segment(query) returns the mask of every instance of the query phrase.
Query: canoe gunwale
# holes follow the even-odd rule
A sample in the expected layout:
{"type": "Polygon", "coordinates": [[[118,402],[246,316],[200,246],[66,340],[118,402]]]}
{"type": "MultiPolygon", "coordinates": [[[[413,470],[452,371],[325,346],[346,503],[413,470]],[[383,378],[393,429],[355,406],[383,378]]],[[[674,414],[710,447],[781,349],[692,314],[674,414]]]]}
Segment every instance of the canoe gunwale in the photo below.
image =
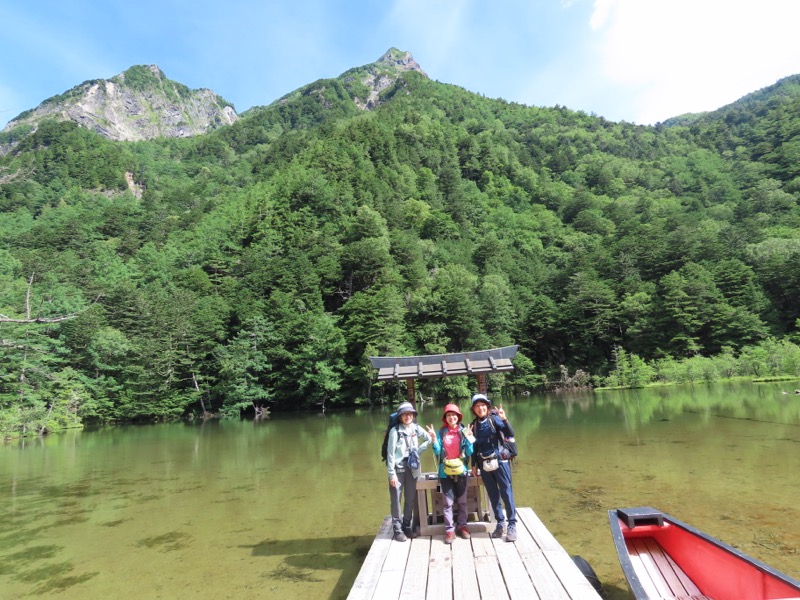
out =
{"type": "MultiPolygon", "coordinates": [[[[644,585],[636,571],[625,540],[640,538],[655,538],[654,534],[663,533],[672,528],[676,528],[731,557],[729,561],[742,563],[742,566],[749,565],[762,573],[766,577],[797,590],[796,596],[800,596],[800,581],[793,578],[684,522],[650,507],[642,507],[630,509],[612,509],[608,511],[610,526],[614,543],[624,575],[636,600],[648,600],[649,598],[644,585]],[[654,522],[655,514],[661,518],[662,526],[654,522]],[[638,524],[635,517],[643,514],[642,525],[638,524]]],[[[686,562],[686,558],[679,556],[671,556],[679,566],[686,562]]],[[[765,598],[777,596],[764,595],[765,598]]]]}

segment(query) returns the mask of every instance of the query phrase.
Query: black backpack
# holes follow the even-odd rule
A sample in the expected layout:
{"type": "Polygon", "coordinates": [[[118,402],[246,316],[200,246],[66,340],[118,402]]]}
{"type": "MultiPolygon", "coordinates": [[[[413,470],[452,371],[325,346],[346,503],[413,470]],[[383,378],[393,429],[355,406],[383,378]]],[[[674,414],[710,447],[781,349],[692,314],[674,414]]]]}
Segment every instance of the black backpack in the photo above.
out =
{"type": "MultiPolygon", "coordinates": [[[[490,413],[488,419],[491,427],[499,442],[500,459],[512,461],[518,456],[518,449],[517,444],[514,438],[507,438],[502,430],[498,430],[495,421],[495,414],[490,413]]],[[[476,430],[478,419],[474,419],[472,424],[473,433],[476,430]]]]}
{"type": "Polygon", "coordinates": [[[385,431],[381,449],[381,458],[383,462],[386,462],[387,456],[388,436],[390,431],[393,427],[396,427],[399,422],[399,415],[395,412],[390,415],[388,425],[385,431]]]}

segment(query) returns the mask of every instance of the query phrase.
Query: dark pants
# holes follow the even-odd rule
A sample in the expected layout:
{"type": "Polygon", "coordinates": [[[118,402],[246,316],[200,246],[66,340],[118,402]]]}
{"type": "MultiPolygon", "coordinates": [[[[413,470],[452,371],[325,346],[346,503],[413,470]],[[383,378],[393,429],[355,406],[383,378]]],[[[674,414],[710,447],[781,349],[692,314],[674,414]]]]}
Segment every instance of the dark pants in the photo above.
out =
{"type": "Polygon", "coordinates": [[[409,527],[412,523],[413,509],[416,492],[417,479],[415,478],[411,469],[406,469],[402,471],[398,469],[396,473],[398,480],[398,486],[395,488],[389,486],[391,514],[395,531],[401,526],[409,527]],[[401,519],[401,496],[402,498],[402,522],[401,519]]]}
{"type": "Polygon", "coordinates": [[[440,484],[444,502],[443,512],[446,531],[450,532],[454,531],[455,527],[453,515],[453,506],[456,502],[458,510],[458,526],[466,526],[468,513],[467,502],[467,475],[454,477],[450,476],[440,479],[440,484]]]}
{"type": "Polygon", "coordinates": [[[498,526],[502,525],[507,518],[509,527],[515,527],[516,523],[516,513],[513,495],[510,466],[508,461],[500,461],[498,469],[488,472],[481,471],[481,476],[489,497],[498,526]],[[506,515],[504,514],[503,505],[505,505],[506,515]]]}

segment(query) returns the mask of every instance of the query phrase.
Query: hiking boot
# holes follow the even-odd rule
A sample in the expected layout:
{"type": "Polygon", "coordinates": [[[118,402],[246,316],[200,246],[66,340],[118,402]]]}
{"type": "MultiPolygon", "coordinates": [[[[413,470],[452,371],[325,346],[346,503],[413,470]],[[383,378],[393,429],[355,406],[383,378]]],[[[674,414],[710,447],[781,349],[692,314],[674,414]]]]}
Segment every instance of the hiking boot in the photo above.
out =
{"type": "Polygon", "coordinates": [[[406,520],[404,519],[402,523],[402,530],[408,539],[413,539],[417,537],[417,534],[415,529],[412,525],[410,520],[406,520]]]}
{"type": "Polygon", "coordinates": [[[503,534],[503,528],[502,524],[498,524],[497,526],[491,535],[492,538],[502,538],[503,534]]]}
{"type": "Polygon", "coordinates": [[[455,538],[455,532],[453,531],[448,531],[447,533],[446,531],[444,542],[447,544],[452,544],[455,538]]]}
{"type": "Polygon", "coordinates": [[[394,532],[394,538],[395,540],[400,542],[404,542],[408,539],[404,533],[401,529],[396,529],[394,532]]]}
{"type": "Polygon", "coordinates": [[[458,527],[458,534],[464,539],[470,539],[470,533],[467,527],[465,526],[462,526],[458,527]]]}
{"type": "Polygon", "coordinates": [[[517,539],[517,535],[515,526],[511,525],[510,527],[509,525],[506,535],[506,541],[509,542],[515,542],[517,539]]]}

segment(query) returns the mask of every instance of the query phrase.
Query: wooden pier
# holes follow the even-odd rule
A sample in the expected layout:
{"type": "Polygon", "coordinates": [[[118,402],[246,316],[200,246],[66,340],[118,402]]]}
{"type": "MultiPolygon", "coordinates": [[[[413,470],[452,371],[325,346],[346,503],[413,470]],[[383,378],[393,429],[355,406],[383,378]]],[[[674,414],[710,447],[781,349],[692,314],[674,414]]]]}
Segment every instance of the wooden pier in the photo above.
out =
{"type": "MultiPolygon", "coordinates": [[[[349,594],[348,600],[385,600],[389,599],[462,600],[508,599],[513,600],[598,600],[602,599],[569,555],[530,508],[517,508],[517,542],[490,538],[495,525],[482,479],[470,477],[467,489],[468,528],[472,537],[467,540],[457,537],[450,546],[444,543],[443,504],[437,473],[423,473],[417,483],[416,512],[420,536],[405,542],[394,542],[391,519],[387,517],[382,524],[349,594]]],[[[518,345],[501,348],[450,354],[397,357],[369,357],[379,380],[407,380],[407,400],[414,405],[416,401],[415,379],[461,376],[476,376],[478,392],[487,393],[487,375],[512,370],[518,345]]]]}
{"type": "Polygon", "coordinates": [[[444,534],[422,535],[406,542],[394,542],[390,516],[384,520],[349,594],[348,600],[425,599],[483,600],[488,599],[597,600],[601,598],[564,549],[547,529],[531,508],[517,508],[517,541],[512,543],[492,538],[485,523],[470,522],[471,539],[456,538],[451,545],[444,544],[444,534]]]}

